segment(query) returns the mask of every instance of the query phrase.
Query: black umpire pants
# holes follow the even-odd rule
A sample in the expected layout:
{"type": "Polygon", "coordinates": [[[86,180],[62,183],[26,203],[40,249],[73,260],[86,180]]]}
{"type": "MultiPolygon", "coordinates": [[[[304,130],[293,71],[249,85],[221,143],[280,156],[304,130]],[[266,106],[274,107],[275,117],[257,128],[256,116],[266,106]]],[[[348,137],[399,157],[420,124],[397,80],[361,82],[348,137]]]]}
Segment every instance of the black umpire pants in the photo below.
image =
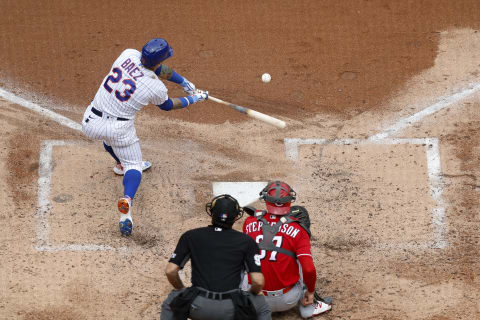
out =
{"type": "MultiPolygon", "coordinates": [[[[190,310],[190,318],[194,320],[233,320],[235,311],[233,303],[231,299],[219,300],[209,299],[202,296],[197,296],[192,303],[190,310]]],[[[263,295],[257,295],[249,294],[249,298],[255,306],[259,320],[271,320],[271,311],[269,305],[267,304],[263,295]]],[[[171,292],[162,304],[160,320],[172,320],[174,319],[170,304],[174,298],[180,294],[184,289],[179,290],[172,290],[171,292]]]]}

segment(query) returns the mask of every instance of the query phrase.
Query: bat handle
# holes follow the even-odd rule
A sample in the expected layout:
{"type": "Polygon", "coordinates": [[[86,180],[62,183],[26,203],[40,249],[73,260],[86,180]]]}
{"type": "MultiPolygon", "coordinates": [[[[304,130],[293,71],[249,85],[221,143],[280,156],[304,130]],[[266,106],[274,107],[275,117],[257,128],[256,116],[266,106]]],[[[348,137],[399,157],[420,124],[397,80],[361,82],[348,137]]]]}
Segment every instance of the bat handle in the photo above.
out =
{"type": "Polygon", "coordinates": [[[218,103],[223,104],[228,104],[222,100],[219,99],[210,95],[209,94],[208,100],[211,100],[218,103]]]}

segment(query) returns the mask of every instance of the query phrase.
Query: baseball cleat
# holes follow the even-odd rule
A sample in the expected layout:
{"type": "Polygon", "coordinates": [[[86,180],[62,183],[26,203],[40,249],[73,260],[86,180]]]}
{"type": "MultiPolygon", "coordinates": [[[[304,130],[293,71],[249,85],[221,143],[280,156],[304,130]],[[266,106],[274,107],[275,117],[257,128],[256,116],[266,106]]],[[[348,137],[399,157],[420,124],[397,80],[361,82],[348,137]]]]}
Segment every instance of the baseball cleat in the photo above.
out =
{"type": "Polygon", "coordinates": [[[331,305],[333,302],[333,297],[329,296],[326,296],[322,298],[316,290],[314,293],[314,301],[320,301],[327,304],[331,305]]]}
{"type": "Polygon", "coordinates": [[[128,218],[123,221],[120,221],[119,225],[120,231],[123,236],[127,236],[131,235],[133,228],[133,223],[131,219],[129,218],[128,218]]]}
{"type": "Polygon", "coordinates": [[[127,197],[123,197],[125,198],[120,198],[118,201],[118,210],[123,214],[128,214],[130,210],[131,204],[131,199],[127,197]]]}
{"type": "MultiPolygon", "coordinates": [[[[116,175],[124,175],[124,173],[125,173],[122,165],[121,164],[114,167],[113,166],[113,170],[116,175]]],[[[145,171],[151,168],[152,165],[151,162],[147,161],[142,161],[142,171],[145,171]]]]}
{"type": "Polygon", "coordinates": [[[316,301],[314,304],[314,311],[312,315],[313,316],[315,316],[323,313],[327,311],[331,310],[331,305],[325,303],[320,301],[316,301]]]}

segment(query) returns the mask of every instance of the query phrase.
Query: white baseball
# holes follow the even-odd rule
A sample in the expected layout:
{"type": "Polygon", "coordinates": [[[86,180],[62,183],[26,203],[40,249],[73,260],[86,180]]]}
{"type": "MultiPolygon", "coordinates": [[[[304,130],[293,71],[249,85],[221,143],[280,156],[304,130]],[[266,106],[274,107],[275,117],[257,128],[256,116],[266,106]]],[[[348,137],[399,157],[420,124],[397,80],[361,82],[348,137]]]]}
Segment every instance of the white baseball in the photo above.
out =
{"type": "Polygon", "coordinates": [[[265,83],[267,83],[271,81],[271,75],[267,73],[264,73],[262,76],[262,81],[265,83]]]}

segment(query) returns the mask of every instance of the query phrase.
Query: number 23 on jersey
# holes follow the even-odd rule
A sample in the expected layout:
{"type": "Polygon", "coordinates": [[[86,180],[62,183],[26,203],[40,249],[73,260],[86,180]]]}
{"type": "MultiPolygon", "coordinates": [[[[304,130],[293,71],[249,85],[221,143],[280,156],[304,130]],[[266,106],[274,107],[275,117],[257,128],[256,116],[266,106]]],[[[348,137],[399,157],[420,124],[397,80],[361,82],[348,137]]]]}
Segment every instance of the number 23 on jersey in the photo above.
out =
{"type": "Polygon", "coordinates": [[[136,84],[133,80],[129,79],[122,79],[123,74],[121,69],[116,67],[112,69],[112,74],[108,76],[102,86],[111,94],[113,90],[109,83],[117,83],[121,81],[127,87],[121,92],[117,90],[114,91],[115,96],[119,101],[124,102],[128,101],[133,93],[135,92],[136,88],[136,84]]]}

